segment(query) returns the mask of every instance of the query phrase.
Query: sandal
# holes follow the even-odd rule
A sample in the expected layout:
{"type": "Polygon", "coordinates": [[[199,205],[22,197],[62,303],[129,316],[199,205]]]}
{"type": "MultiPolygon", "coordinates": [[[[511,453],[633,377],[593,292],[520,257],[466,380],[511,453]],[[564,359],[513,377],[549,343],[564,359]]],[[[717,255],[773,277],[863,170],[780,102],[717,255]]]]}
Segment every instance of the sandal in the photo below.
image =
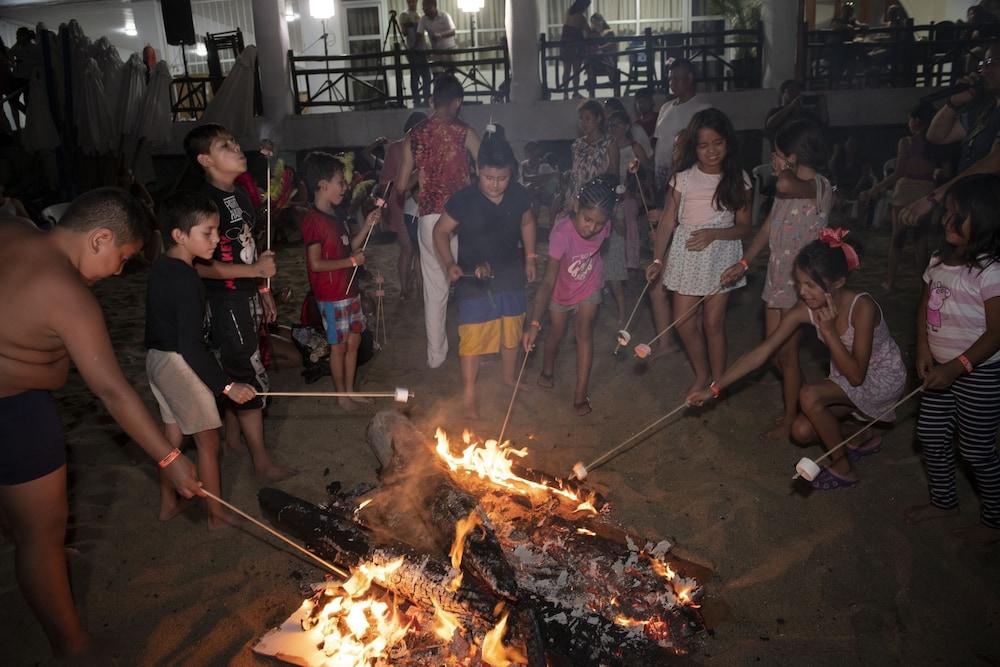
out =
{"type": "Polygon", "coordinates": [[[851,480],[841,477],[832,471],[829,467],[823,469],[811,483],[812,487],[817,490],[833,490],[841,488],[847,488],[858,484],[861,480],[851,480]]]}
{"type": "Polygon", "coordinates": [[[552,374],[548,374],[541,372],[537,381],[538,386],[545,388],[550,389],[554,387],[554,379],[552,374]]]}
{"type": "Polygon", "coordinates": [[[577,403],[573,402],[573,407],[578,417],[586,416],[592,412],[592,407],[590,401],[590,397],[586,396],[583,402],[577,403]]]}
{"type": "Polygon", "coordinates": [[[861,445],[854,447],[849,444],[846,447],[848,459],[853,463],[858,461],[865,457],[878,453],[881,449],[882,439],[881,435],[876,435],[861,445]]]}

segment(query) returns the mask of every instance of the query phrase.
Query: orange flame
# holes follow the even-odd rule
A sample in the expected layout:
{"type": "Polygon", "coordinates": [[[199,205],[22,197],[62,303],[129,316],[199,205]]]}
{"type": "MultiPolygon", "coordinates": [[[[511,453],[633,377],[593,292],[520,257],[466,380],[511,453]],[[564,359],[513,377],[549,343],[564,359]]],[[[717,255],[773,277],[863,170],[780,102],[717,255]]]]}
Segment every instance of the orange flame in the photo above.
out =
{"type": "Polygon", "coordinates": [[[434,630],[435,634],[444,641],[451,641],[453,635],[460,627],[460,622],[456,615],[441,608],[434,602],[435,616],[436,623],[434,630]]]}
{"type": "Polygon", "coordinates": [[[585,528],[581,527],[576,529],[576,533],[589,536],[596,536],[595,532],[585,528]]]}
{"type": "Polygon", "coordinates": [[[492,667],[509,667],[516,663],[527,664],[527,657],[511,647],[504,645],[502,641],[505,634],[509,612],[505,611],[496,626],[484,635],[482,647],[482,661],[492,667]]]}
{"type": "Polygon", "coordinates": [[[476,475],[481,479],[486,479],[498,486],[523,495],[535,492],[556,494],[579,504],[576,511],[587,511],[598,514],[592,502],[593,498],[582,498],[576,493],[568,489],[555,487],[523,478],[515,474],[512,469],[514,461],[511,456],[522,458],[528,454],[527,448],[515,449],[510,447],[509,441],[499,445],[496,440],[490,439],[481,444],[473,442],[471,434],[466,430],[463,434],[463,442],[467,445],[460,456],[453,455],[447,435],[440,427],[436,433],[437,444],[436,451],[452,472],[460,471],[476,475]]]}

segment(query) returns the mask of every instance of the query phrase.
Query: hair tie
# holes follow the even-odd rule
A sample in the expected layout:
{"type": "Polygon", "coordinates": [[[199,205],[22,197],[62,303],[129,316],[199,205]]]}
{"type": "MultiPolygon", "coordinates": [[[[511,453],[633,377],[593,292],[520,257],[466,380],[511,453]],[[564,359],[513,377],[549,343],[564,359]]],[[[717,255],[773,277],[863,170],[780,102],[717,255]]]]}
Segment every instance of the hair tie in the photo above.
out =
{"type": "Polygon", "coordinates": [[[843,252],[847,261],[848,271],[852,271],[860,266],[860,261],[857,253],[853,247],[843,241],[844,237],[849,233],[849,229],[835,229],[827,227],[821,230],[819,238],[822,241],[829,247],[834,248],[840,248],[843,252]]]}
{"type": "Polygon", "coordinates": [[[497,131],[497,127],[493,122],[492,115],[489,122],[486,126],[485,130],[486,134],[491,135],[495,134],[497,131]]]}

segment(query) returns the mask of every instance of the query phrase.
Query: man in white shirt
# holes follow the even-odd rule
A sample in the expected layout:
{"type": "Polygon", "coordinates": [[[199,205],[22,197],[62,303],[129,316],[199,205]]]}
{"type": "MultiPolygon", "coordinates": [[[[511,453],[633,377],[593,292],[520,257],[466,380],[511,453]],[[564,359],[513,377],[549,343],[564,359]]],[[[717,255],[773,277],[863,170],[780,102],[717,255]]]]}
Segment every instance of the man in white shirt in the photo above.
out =
{"type": "MultiPolygon", "coordinates": [[[[454,23],[451,17],[445,12],[438,10],[437,0],[423,0],[422,5],[424,16],[420,19],[417,30],[419,34],[427,33],[430,39],[430,43],[433,50],[454,49],[457,47],[455,38],[456,32],[454,23]]],[[[439,61],[451,60],[446,55],[434,55],[433,59],[439,61]]]]}
{"type": "Polygon", "coordinates": [[[668,75],[669,90],[675,96],[661,107],[656,123],[655,134],[657,141],[655,149],[655,172],[657,189],[661,191],[665,188],[671,173],[672,154],[676,135],[688,126],[691,119],[697,112],[712,107],[709,103],[695,101],[695,83],[693,67],[688,59],[677,59],[671,63],[668,75]]]}

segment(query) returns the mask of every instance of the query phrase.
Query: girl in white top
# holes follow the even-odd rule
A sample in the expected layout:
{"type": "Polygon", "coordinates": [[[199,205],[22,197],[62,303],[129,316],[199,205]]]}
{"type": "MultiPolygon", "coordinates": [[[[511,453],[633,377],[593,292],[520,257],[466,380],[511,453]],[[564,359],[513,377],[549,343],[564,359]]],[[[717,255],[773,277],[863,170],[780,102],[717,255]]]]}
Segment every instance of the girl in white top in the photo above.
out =
{"type": "MultiPolygon", "coordinates": [[[[692,391],[703,387],[725,370],[727,346],[724,321],[729,291],[746,285],[745,277],[724,287],[719,283],[722,272],[742,257],[742,240],[751,233],[750,217],[751,181],[740,165],[738,137],[728,117],[716,108],[699,111],[692,119],[685,136],[680,164],[668,185],[664,210],[657,231],[652,264],[646,269],[647,280],[653,282],[663,274],[663,286],[673,293],[673,312],[679,316],[694,308],[704,296],[708,296],[698,310],[676,326],[695,373],[692,391]],[[672,237],[669,256],[663,260],[672,237]]],[[[667,322],[655,322],[659,332],[666,328],[667,322]]]]}

